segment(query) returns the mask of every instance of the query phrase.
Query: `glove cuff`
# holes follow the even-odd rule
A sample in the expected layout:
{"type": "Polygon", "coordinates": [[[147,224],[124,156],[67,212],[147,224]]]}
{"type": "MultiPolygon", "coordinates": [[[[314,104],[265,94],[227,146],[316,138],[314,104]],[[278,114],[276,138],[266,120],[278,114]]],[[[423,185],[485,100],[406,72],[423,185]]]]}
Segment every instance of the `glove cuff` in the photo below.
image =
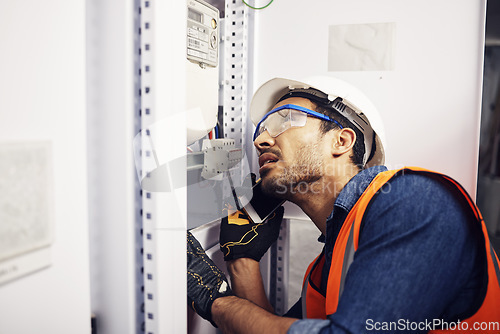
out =
{"type": "Polygon", "coordinates": [[[215,300],[222,297],[233,296],[235,295],[229,286],[226,281],[222,281],[227,284],[227,288],[224,292],[214,291],[214,297],[210,299],[203,305],[198,306],[192,299],[188,298],[188,303],[191,308],[200,316],[211,323],[214,327],[219,328],[215,323],[212,318],[211,308],[215,300]]]}

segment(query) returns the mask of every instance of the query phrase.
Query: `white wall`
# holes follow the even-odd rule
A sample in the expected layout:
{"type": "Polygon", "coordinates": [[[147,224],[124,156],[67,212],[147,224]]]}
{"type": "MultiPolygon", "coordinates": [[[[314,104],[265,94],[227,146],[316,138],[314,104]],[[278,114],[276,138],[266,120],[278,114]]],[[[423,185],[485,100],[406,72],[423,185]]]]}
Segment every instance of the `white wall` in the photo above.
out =
{"type": "Polygon", "coordinates": [[[385,125],[387,160],[388,167],[395,168],[405,165],[415,165],[441,171],[457,179],[474,196],[475,192],[478,151],[484,29],[485,0],[421,0],[417,1],[385,0],[320,0],[312,1],[289,0],[276,2],[256,14],[254,85],[255,89],[270,78],[282,76],[299,78],[311,75],[326,74],[346,80],[363,90],[378,107],[385,125]],[[389,71],[346,71],[328,72],[328,29],[330,25],[348,24],[381,23],[396,22],[395,55],[395,68],[389,71]]]}
{"type": "Polygon", "coordinates": [[[88,250],[86,151],[85,82],[85,2],[81,0],[76,1],[54,0],[0,1],[0,42],[2,46],[0,57],[0,143],[10,142],[47,140],[52,142],[54,203],[54,242],[52,246],[52,266],[0,286],[0,333],[90,333],[90,304],[88,250]]]}

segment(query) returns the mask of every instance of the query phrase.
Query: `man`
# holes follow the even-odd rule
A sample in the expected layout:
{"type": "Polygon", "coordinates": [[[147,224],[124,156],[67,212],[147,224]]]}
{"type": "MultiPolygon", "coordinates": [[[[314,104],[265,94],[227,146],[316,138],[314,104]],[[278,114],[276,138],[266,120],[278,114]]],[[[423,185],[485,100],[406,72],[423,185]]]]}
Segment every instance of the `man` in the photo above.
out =
{"type": "MultiPolygon", "coordinates": [[[[188,294],[191,304],[200,314],[217,325],[225,332],[260,333],[328,333],[400,332],[425,333],[431,331],[455,332],[467,329],[483,333],[500,333],[500,291],[498,258],[491,247],[479,212],[461,186],[449,177],[417,168],[389,171],[383,166],[384,156],[383,148],[371,113],[373,107],[360,92],[345,83],[329,78],[312,78],[303,82],[276,78],[262,85],[254,96],[250,112],[256,128],[254,143],[258,151],[262,189],[268,194],[294,202],[308,215],[321,233],[325,245],[323,251],[307,270],[301,300],[283,317],[275,316],[264,292],[258,261],[276,238],[280,220],[280,213],[263,225],[234,223],[232,215],[221,223],[221,246],[231,277],[232,290],[228,288],[224,275],[215,268],[192,236],[188,237],[188,294]],[[472,327],[482,322],[490,322],[496,328],[472,327]]],[[[245,217],[244,212],[239,212],[238,219],[245,217]]]]}

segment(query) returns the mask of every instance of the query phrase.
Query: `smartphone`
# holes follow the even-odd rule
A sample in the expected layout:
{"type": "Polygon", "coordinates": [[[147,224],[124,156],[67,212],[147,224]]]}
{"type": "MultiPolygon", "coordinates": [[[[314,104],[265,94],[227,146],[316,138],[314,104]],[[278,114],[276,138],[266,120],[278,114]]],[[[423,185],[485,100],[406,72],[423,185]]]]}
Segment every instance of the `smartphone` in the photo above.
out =
{"type": "Polygon", "coordinates": [[[251,198],[249,202],[243,205],[243,209],[247,214],[252,221],[257,224],[264,222],[268,217],[285,202],[285,200],[273,197],[268,195],[263,192],[261,185],[261,179],[259,179],[252,189],[253,193],[251,198]]]}

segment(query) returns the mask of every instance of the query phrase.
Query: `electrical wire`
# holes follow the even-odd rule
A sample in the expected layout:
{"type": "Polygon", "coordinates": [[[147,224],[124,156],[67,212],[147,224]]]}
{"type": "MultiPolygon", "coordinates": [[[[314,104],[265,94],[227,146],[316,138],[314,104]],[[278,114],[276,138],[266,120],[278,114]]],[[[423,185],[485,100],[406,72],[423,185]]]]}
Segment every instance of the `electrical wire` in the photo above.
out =
{"type": "Polygon", "coordinates": [[[267,8],[274,0],[272,0],[266,5],[262,7],[254,7],[245,2],[245,0],[242,0],[243,3],[250,8],[254,9],[255,10],[259,10],[267,8]]]}

